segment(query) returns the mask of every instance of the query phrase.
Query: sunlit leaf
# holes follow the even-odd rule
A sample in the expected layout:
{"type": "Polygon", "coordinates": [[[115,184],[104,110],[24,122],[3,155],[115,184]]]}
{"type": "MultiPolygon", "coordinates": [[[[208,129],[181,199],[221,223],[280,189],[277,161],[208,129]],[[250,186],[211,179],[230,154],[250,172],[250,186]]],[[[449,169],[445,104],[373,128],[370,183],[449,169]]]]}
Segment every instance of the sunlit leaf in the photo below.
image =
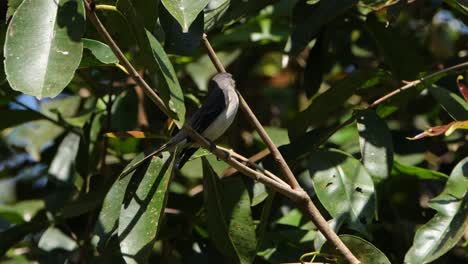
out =
{"type": "Polygon", "coordinates": [[[221,181],[217,176],[206,159],[203,157],[204,190],[205,206],[207,212],[208,230],[211,238],[217,249],[221,252],[228,262],[252,263],[255,256],[257,243],[256,239],[255,226],[252,217],[249,195],[241,179],[237,177],[231,177],[221,181]]]}
{"type": "Polygon", "coordinates": [[[182,28],[182,32],[188,32],[191,25],[196,18],[202,11],[204,7],[208,4],[209,0],[201,0],[197,1],[187,0],[161,0],[163,5],[167,10],[179,23],[182,28]]]}
{"type": "Polygon", "coordinates": [[[152,250],[153,245],[156,240],[156,236],[159,229],[167,199],[168,189],[169,183],[173,173],[173,167],[175,155],[164,153],[163,158],[156,157],[152,159],[147,169],[145,174],[137,175],[140,177],[133,177],[127,188],[121,208],[118,223],[118,235],[120,242],[120,249],[126,263],[142,263],[146,262],[152,250]]]}
{"type": "Polygon", "coordinates": [[[379,118],[373,110],[363,110],[356,113],[357,126],[360,136],[359,140],[363,165],[371,175],[376,177],[380,180],[387,178],[390,174],[393,163],[393,145],[392,136],[385,122],[379,118]]]}
{"type": "Polygon", "coordinates": [[[38,243],[38,248],[48,252],[55,250],[59,250],[72,251],[78,247],[77,243],[58,229],[54,227],[49,227],[42,235],[38,243]]]}
{"type": "Polygon", "coordinates": [[[428,222],[417,230],[412,246],[406,254],[405,259],[405,263],[412,264],[431,262],[443,255],[457,243],[463,235],[468,225],[467,195],[468,183],[467,177],[468,173],[468,158],[465,158],[456,165],[451,174],[442,193],[429,201],[429,206],[437,211],[436,215],[428,222]]]}
{"type": "Polygon", "coordinates": [[[48,1],[39,1],[25,0],[15,13],[8,28],[7,37],[5,43],[5,69],[8,81],[13,89],[39,98],[46,97],[53,97],[59,94],[72,79],[81,59],[83,46],[81,39],[84,29],[84,6],[83,1],[76,0],[48,1]]]}

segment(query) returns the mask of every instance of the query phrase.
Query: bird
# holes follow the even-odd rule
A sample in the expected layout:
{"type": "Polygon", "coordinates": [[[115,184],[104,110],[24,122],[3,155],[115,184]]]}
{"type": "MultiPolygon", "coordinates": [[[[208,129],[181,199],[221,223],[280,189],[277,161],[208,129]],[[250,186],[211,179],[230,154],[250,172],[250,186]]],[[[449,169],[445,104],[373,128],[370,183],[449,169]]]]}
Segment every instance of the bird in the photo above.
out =
{"type": "MultiPolygon", "coordinates": [[[[239,107],[239,99],[236,90],[235,81],[230,73],[218,73],[209,81],[208,88],[208,94],[201,106],[191,117],[186,123],[189,126],[208,140],[212,142],[222,136],[231,125],[235,118],[239,107]]],[[[120,178],[124,177],[129,174],[143,164],[149,159],[158,154],[164,151],[172,151],[177,147],[182,149],[176,162],[176,166],[179,170],[197,150],[199,147],[188,135],[183,129],[176,133],[168,142],[152,152],[121,173],[120,178]]]]}

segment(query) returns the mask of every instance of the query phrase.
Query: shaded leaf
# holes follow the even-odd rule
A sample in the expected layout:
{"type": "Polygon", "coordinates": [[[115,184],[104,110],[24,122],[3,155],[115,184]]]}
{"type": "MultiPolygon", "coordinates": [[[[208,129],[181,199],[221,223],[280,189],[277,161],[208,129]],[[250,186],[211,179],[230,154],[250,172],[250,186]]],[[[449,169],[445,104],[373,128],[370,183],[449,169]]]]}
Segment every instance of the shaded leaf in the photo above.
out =
{"type": "Polygon", "coordinates": [[[18,110],[4,109],[0,109],[0,116],[2,116],[2,121],[0,124],[0,130],[16,126],[32,121],[44,118],[39,114],[33,111],[27,110],[18,110]]]}
{"type": "MultiPolygon", "coordinates": [[[[340,238],[361,263],[366,264],[391,264],[390,260],[386,257],[384,253],[379,250],[379,249],[369,242],[359,237],[351,235],[339,235],[340,238]]],[[[322,248],[321,253],[325,253],[334,255],[337,259],[337,264],[343,264],[348,263],[340,253],[338,253],[336,249],[331,243],[327,242],[322,248]]]]}
{"type": "Polygon", "coordinates": [[[162,26],[165,33],[165,39],[164,46],[165,50],[169,53],[180,55],[189,56],[193,54],[197,50],[200,45],[203,32],[203,11],[198,15],[189,28],[188,32],[183,32],[183,31],[180,25],[168,11],[164,8],[162,8],[160,16],[160,22],[162,26]]]}
{"type": "Polygon", "coordinates": [[[466,16],[468,16],[468,7],[467,3],[462,1],[463,0],[444,0],[445,4],[446,3],[454,9],[461,13],[462,14],[466,16]]]}
{"type": "Polygon", "coordinates": [[[444,88],[433,85],[428,88],[429,91],[434,98],[438,101],[451,117],[458,121],[468,120],[468,103],[459,96],[452,92],[444,88]]]}
{"type": "Polygon", "coordinates": [[[159,229],[167,199],[169,182],[173,172],[173,167],[175,155],[164,153],[162,158],[156,157],[152,159],[145,174],[140,177],[133,177],[127,188],[120,211],[118,226],[118,235],[120,242],[120,249],[126,263],[145,263],[151,252],[159,229]]]}
{"type": "Polygon", "coordinates": [[[468,225],[467,191],[468,187],[467,174],[468,176],[468,158],[465,158],[456,165],[451,174],[442,193],[429,201],[429,206],[438,212],[429,222],[428,222],[417,230],[412,246],[406,254],[405,259],[405,263],[411,264],[422,263],[429,263],[443,255],[453,247],[460,239],[463,235],[468,225]]]}
{"type": "Polygon", "coordinates": [[[347,154],[337,150],[319,150],[313,154],[309,160],[309,171],[312,178],[315,192],[320,201],[333,218],[339,219],[344,217],[351,227],[363,233],[366,233],[364,226],[372,221],[375,210],[375,194],[374,185],[372,179],[360,162],[347,154]]]}
{"type": "Polygon", "coordinates": [[[88,56],[85,52],[79,66],[81,68],[97,66],[102,66],[119,63],[118,59],[108,45],[98,41],[91,39],[83,39],[83,47],[88,50],[89,50],[92,56],[88,56]]]}
{"type": "Polygon", "coordinates": [[[58,5],[56,1],[41,1],[25,0],[16,11],[8,28],[5,44],[5,69],[8,81],[13,89],[39,98],[46,97],[53,97],[59,94],[72,79],[81,59],[83,46],[81,39],[84,29],[84,5],[82,1],[76,0],[62,0],[58,5]]]}
{"type": "Polygon", "coordinates": [[[369,173],[380,181],[388,177],[391,171],[393,163],[393,145],[392,136],[385,122],[379,118],[373,110],[356,111],[357,126],[360,136],[359,140],[362,158],[362,162],[369,173]]]}
{"type": "Polygon", "coordinates": [[[237,177],[230,177],[224,180],[219,180],[217,176],[206,159],[202,157],[203,166],[204,202],[207,213],[208,229],[211,238],[217,248],[229,262],[252,263],[255,257],[257,243],[256,239],[255,226],[252,217],[249,195],[241,179],[237,177]]]}
{"type": "Polygon", "coordinates": [[[187,0],[161,0],[163,5],[166,9],[179,23],[184,33],[188,32],[190,27],[193,22],[197,17],[203,10],[207,4],[208,4],[209,0],[201,0],[197,1],[187,0]]]}
{"type": "Polygon", "coordinates": [[[448,176],[442,173],[435,171],[415,166],[407,165],[401,163],[395,160],[393,164],[392,173],[392,175],[404,175],[409,176],[416,177],[423,180],[444,180],[444,181],[448,179],[448,176]]]}
{"type": "Polygon", "coordinates": [[[355,5],[359,1],[355,0],[330,0],[326,1],[319,1],[318,3],[311,5],[303,1],[299,2],[294,9],[294,13],[293,17],[296,21],[293,21],[294,26],[291,35],[291,46],[289,51],[292,56],[299,54],[318,33],[322,27],[355,5]]]}

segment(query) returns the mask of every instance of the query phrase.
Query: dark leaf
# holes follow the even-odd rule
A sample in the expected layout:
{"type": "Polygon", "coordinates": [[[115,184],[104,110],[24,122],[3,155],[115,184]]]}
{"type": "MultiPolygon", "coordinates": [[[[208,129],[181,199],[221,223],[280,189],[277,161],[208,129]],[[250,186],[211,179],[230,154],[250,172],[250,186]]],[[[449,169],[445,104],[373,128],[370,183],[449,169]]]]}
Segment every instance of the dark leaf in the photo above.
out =
{"type": "Polygon", "coordinates": [[[19,110],[1,109],[0,112],[0,116],[2,116],[2,120],[0,124],[0,130],[16,126],[32,121],[44,118],[39,114],[33,111],[27,110],[19,110]]]}
{"type": "Polygon", "coordinates": [[[434,85],[428,88],[431,94],[442,106],[450,115],[453,118],[458,121],[463,121],[468,120],[468,103],[459,96],[443,88],[434,85]]]}

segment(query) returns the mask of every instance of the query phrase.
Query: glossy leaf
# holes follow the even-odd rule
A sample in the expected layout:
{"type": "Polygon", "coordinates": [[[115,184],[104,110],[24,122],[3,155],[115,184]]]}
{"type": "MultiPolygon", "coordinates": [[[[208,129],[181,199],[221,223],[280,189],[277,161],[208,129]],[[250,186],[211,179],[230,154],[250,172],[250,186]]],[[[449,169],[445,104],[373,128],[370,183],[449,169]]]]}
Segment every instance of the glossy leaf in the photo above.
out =
{"type": "Polygon", "coordinates": [[[82,1],[76,0],[63,0],[59,2],[53,1],[41,1],[25,0],[15,13],[8,28],[5,44],[5,69],[8,81],[13,89],[39,98],[46,97],[53,97],[59,94],[72,79],[81,59],[83,46],[81,39],[84,29],[84,5],[82,1]]]}
{"type": "MultiPolygon", "coordinates": [[[[339,237],[343,242],[350,250],[359,261],[364,264],[391,264],[390,260],[386,257],[384,253],[375,246],[369,242],[359,237],[351,235],[340,235],[339,237]]],[[[321,253],[332,254],[337,258],[337,264],[343,264],[348,263],[341,254],[338,253],[336,249],[331,243],[327,242],[322,248],[321,253]]]]}
{"type": "Polygon", "coordinates": [[[468,225],[467,195],[468,185],[467,174],[468,176],[468,158],[465,158],[456,165],[451,174],[442,193],[429,201],[429,206],[438,212],[429,222],[428,222],[417,230],[412,246],[406,254],[405,259],[405,263],[411,264],[424,263],[428,263],[437,259],[453,247],[454,247],[463,235],[468,225]]]}
{"type": "Polygon", "coordinates": [[[300,1],[296,6],[294,10],[294,22],[293,20],[294,27],[291,36],[291,47],[289,51],[291,55],[295,56],[301,52],[318,33],[322,27],[347,10],[355,5],[359,1],[353,0],[330,0],[326,1],[320,1],[312,6],[304,1],[300,1]]]}
{"type": "Polygon", "coordinates": [[[215,246],[222,254],[228,262],[239,263],[252,263],[256,253],[256,248],[257,244],[256,240],[255,225],[252,218],[249,195],[241,179],[237,177],[232,177],[222,180],[218,178],[207,160],[203,158],[203,166],[204,204],[207,212],[208,230],[215,246]]]}
{"type": "Polygon", "coordinates": [[[453,118],[458,121],[463,121],[468,120],[468,103],[462,98],[458,95],[444,88],[436,86],[429,87],[429,91],[431,94],[442,106],[450,115],[453,118]]]}
{"type": "Polygon", "coordinates": [[[364,226],[373,219],[375,208],[375,194],[374,185],[371,177],[360,162],[347,154],[337,150],[319,150],[313,154],[309,160],[309,171],[313,181],[313,186],[317,196],[322,204],[327,210],[333,218],[345,218],[351,227],[363,233],[366,232],[364,226]]]}
{"type": "Polygon", "coordinates": [[[359,140],[362,158],[362,162],[364,166],[371,175],[376,177],[379,181],[387,178],[390,174],[393,164],[393,145],[392,136],[385,122],[379,118],[373,110],[364,110],[356,112],[357,126],[360,136],[359,140]]]}
{"type": "Polygon", "coordinates": [[[210,0],[201,0],[197,1],[187,0],[161,0],[163,5],[167,10],[179,23],[182,28],[182,32],[187,33],[191,25],[196,18],[203,10],[206,6],[210,0]]]}
{"type": "Polygon", "coordinates": [[[41,115],[33,111],[27,110],[19,110],[1,109],[0,112],[0,116],[2,116],[2,122],[0,122],[0,130],[1,130],[19,125],[25,123],[43,118],[41,115]]]}
{"type": "Polygon", "coordinates": [[[126,263],[145,263],[150,254],[158,232],[163,215],[167,199],[168,189],[169,183],[173,173],[174,156],[164,152],[163,158],[155,157],[151,161],[145,174],[137,175],[141,177],[133,177],[127,188],[120,211],[118,227],[118,235],[120,242],[120,249],[126,263]]]}

